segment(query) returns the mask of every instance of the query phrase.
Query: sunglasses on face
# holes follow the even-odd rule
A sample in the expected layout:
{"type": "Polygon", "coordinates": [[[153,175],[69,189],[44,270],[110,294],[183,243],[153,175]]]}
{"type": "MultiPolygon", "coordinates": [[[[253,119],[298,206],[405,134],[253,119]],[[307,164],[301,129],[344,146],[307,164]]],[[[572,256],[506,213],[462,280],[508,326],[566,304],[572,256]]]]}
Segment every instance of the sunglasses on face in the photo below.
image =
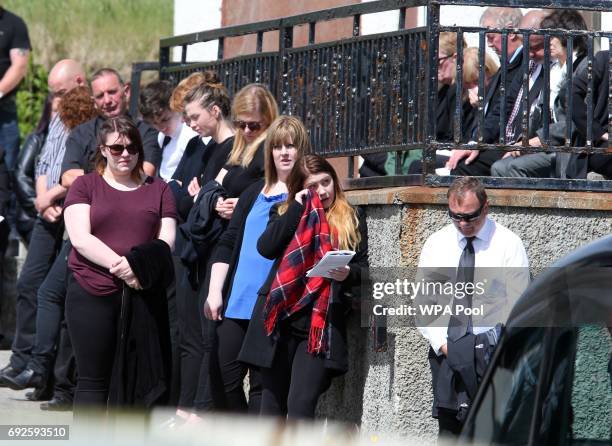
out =
{"type": "Polygon", "coordinates": [[[105,146],[109,151],[112,156],[121,156],[126,149],[130,155],[134,155],[138,154],[138,149],[137,145],[131,143],[127,145],[118,144],[106,145],[105,146]]]}
{"type": "Polygon", "coordinates": [[[474,212],[470,214],[463,214],[451,212],[450,208],[448,212],[450,219],[456,222],[460,222],[463,221],[468,223],[473,222],[478,219],[481,215],[484,207],[484,203],[479,209],[474,212]]]}
{"type": "Polygon", "coordinates": [[[251,132],[254,132],[260,130],[262,126],[263,125],[259,122],[234,121],[233,123],[236,128],[239,128],[244,131],[247,126],[251,132]]]}

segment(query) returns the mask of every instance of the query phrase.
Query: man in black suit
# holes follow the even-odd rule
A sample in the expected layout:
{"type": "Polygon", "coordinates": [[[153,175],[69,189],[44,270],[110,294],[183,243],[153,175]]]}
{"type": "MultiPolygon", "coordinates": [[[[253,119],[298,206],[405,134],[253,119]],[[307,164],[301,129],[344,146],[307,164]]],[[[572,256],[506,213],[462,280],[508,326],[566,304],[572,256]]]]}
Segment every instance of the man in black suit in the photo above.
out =
{"type": "MultiPolygon", "coordinates": [[[[598,52],[594,57],[592,74],[593,80],[593,109],[592,138],[594,147],[608,147],[609,133],[608,135],[609,115],[608,100],[610,76],[609,75],[608,64],[610,57],[609,50],[598,52]]],[[[574,97],[573,102],[572,119],[575,125],[575,131],[573,137],[573,146],[580,146],[585,145],[587,138],[587,110],[586,99],[589,82],[589,72],[584,68],[577,72],[573,80],[574,87],[573,92],[574,97]]],[[[572,154],[567,168],[567,178],[574,179],[585,179],[588,172],[596,172],[608,178],[612,177],[612,154],[572,154]]]]}
{"type": "MultiPolygon", "coordinates": [[[[506,83],[509,87],[506,97],[505,114],[506,122],[513,117],[511,125],[507,130],[507,134],[514,143],[522,132],[520,93],[522,95],[522,65],[524,55],[522,37],[516,34],[508,34],[507,53],[502,55],[502,42],[501,35],[497,33],[489,33],[487,37],[488,43],[501,57],[506,57],[507,63],[506,83]]],[[[479,151],[475,150],[455,150],[450,159],[448,165],[453,175],[466,175],[487,176],[491,174],[491,166],[504,155],[504,151],[492,150],[479,151]]],[[[537,28],[545,15],[544,11],[532,11],[523,16],[517,8],[488,8],[481,18],[481,26],[499,28],[537,28]]],[[[494,143],[499,141],[499,124],[501,109],[501,69],[491,81],[489,88],[485,93],[485,122],[482,130],[483,142],[488,143],[494,143]]],[[[543,72],[541,64],[543,57],[543,36],[532,36],[530,43],[530,60],[534,60],[530,93],[530,106],[535,102],[540,93],[543,82],[543,72]]]]}
{"type": "MultiPolygon", "coordinates": [[[[550,70],[550,66],[544,66],[544,35],[531,35],[529,49],[529,120],[527,137],[529,146],[542,146],[537,131],[543,126],[543,107],[549,107],[549,104],[544,104],[543,100],[544,86],[544,70],[550,70]]],[[[551,177],[554,172],[554,153],[544,151],[528,154],[523,154],[519,151],[506,152],[502,158],[494,163],[491,168],[491,175],[509,177],[551,177]]],[[[522,115],[523,109],[522,99],[523,83],[521,76],[513,82],[509,92],[507,106],[507,114],[506,140],[508,144],[522,145],[523,131],[522,115]]],[[[521,23],[521,28],[539,28],[547,13],[540,11],[532,11],[525,16],[521,23]]],[[[554,89],[558,84],[551,81],[550,90],[554,89]]]]}

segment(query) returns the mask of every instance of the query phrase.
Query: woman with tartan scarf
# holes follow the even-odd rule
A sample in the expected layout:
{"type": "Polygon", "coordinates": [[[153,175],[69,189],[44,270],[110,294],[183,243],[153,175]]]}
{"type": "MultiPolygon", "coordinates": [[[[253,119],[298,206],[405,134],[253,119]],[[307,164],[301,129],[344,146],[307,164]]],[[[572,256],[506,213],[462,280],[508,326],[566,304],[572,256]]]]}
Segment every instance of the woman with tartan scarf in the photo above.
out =
{"type": "Polygon", "coordinates": [[[362,268],[367,268],[367,236],[364,216],[350,205],[345,197],[333,167],[321,156],[307,155],[296,163],[287,181],[289,194],[287,202],[272,208],[269,224],[256,245],[260,254],[275,261],[266,281],[261,288],[239,357],[240,361],[260,367],[262,380],[261,414],[287,416],[291,419],[313,418],[319,397],[330,387],[332,377],[348,370],[348,349],[346,337],[346,316],[351,307],[350,295],[358,297],[362,268]],[[357,252],[348,266],[330,271],[331,279],[316,277],[307,278],[306,274],[329,250],[349,249],[357,252]]]}

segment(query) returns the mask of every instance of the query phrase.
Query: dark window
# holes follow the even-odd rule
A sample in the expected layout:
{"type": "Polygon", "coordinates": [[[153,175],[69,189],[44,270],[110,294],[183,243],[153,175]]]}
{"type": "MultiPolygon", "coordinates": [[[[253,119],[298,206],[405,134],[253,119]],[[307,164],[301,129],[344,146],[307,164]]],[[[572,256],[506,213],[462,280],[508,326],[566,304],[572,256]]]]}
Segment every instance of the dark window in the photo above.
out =
{"type": "Polygon", "coordinates": [[[544,356],[543,340],[546,329],[542,328],[528,328],[514,334],[509,338],[509,342],[503,346],[504,350],[496,365],[495,373],[486,385],[486,393],[477,410],[475,418],[474,442],[478,444],[500,443],[505,444],[527,444],[529,437],[529,428],[534,411],[536,397],[537,385],[544,356]]]}

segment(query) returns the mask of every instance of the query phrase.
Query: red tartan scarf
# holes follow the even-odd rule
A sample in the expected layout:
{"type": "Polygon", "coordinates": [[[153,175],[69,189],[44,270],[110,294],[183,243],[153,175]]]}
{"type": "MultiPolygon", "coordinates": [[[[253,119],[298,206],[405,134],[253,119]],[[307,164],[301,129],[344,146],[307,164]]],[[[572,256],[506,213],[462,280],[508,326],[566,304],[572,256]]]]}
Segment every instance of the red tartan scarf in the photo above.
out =
{"type": "Polygon", "coordinates": [[[320,277],[306,277],[307,271],[317,264],[327,251],[334,250],[330,237],[330,230],[321,201],[316,193],[309,192],[300,221],[295,234],[287,247],[280,263],[265,303],[263,315],[265,328],[269,336],[273,333],[279,320],[283,320],[312,303],[313,307],[308,343],[308,352],[315,354],[326,352],[328,348],[328,343],[325,335],[326,321],[331,293],[331,280],[320,277]]]}

